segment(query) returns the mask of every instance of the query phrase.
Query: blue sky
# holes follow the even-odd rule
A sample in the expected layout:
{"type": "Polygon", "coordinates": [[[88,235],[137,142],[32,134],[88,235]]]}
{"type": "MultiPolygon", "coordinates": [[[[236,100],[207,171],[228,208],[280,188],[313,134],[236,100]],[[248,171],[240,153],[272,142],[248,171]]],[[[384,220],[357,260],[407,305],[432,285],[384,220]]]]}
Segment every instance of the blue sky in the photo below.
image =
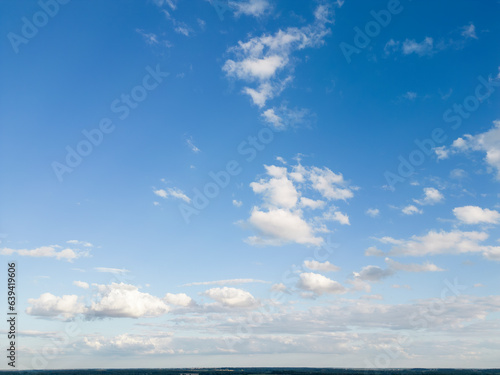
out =
{"type": "Polygon", "coordinates": [[[375,367],[497,367],[500,298],[498,294],[500,146],[500,71],[498,1],[445,1],[433,4],[414,1],[165,0],[106,2],[45,0],[0,3],[2,36],[1,145],[1,253],[5,262],[17,262],[17,368],[250,366],[375,367]]]}

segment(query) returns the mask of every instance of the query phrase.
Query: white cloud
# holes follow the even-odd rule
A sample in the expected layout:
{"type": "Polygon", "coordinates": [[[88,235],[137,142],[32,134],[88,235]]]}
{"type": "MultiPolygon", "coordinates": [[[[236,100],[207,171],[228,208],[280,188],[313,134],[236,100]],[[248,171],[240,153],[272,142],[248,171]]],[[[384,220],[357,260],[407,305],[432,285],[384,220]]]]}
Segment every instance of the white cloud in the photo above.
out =
{"type": "Polygon", "coordinates": [[[271,6],[268,0],[240,0],[238,1],[229,1],[228,5],[235,9],[235,16],[237,17],[242,14],[250,16],[258,17],[267,14],[271,8],[271,6]]]}
{"type": "Polygon", "coordinates": [[[99,272],[105,273],[120,274],[126,273],[129,272],[128,270],[124,269],[113,268],[103,267],[95,267],[94,269],[99,272]]]}
{"type": "Polygon", "coordinates": [[[257,303],[256,299],[248,292],[241,289],[226,287],[221,288],[213,288],[206,291],[203,294],[227,307],[251,307],[256,305],[257,303]]]}
{"type": "Polygon", "coordinates": [[[264,121],[277,130],[281,130],[307,123],[306,119],[310,112],[306,109],[291,109],[284,105],[279,106],[281,107],[276,107],[270,108],[264,111],[261,115],[263,117],[264,121]]]}
{"type": "Polygon", "coordinates": [[[306,245],[322,245],[323,239],[314,235],[314,231],[311,225],[306,222],[298,213],[283,209],[271,209],[268,211],[262,211],[254,207],[248,221],[259,233],[259,237],[249,237],[248,242],[255,245],[274,245],[278,246],[287,243],[294,242],[306,245]]]}
{"type": "Polygon", "coordinates": [[[405,98],[411,101],[415,100],[417,97],[417,93],[410,91],[406,92],[403,96],[405,98]]]}
{"type": "Polygon", "coordinates": [[[349,217],[333,206],[326,207],[329,200],[344,200],[353,197],[353,187],[349,187],[341,174],[333,173],[329,168],[305,167],[300,164],[291,167],[285,166],[265,165],[266,176],[250,184],[253,192],[262,196],[262,205],[253,207],[249,218],[245,223],[258,232],[258,236],[248,237],[247,242],[253,245],[271,245],[278,246],[293,242],[306,245],[319,245],[323,244],[323,239],[315,234],[319,232],[330,232],[324,222],[335,221],[345,225],[349,225],[349,217]],[[323,213],[308,220],[302,208],[307,208],[306,213],[313,215],[313,210],[326,209],[323,213]],[[309,198],[303,194],[311,192],[327,200],[309,198]]]}
{"type": "Polygon", "coordinates": [[[250,185],[254,192],[263,195],[265,200],[268,205],[283,208],[293,208],[297,203],[299,195],[292,181],[287,176],[287,171],[286,167],[269,166],[265,165],[267,175],[272,177],[268,179],[262,179],[258,182],[252,182],[250,185]]]}
{"type": "Polygon", "coordinates": [[[330,279],[320,274],[310,272],[308,273],[302,273],[299,275],[300,279],[297,285],[300,289],[312,292],[318,295],[325,294],[342,294],[346,292],[346,288],[336,281],[330,279]]]}
{"type": "Polygon", "coordinates": [[[321,200],[315,200],[305,197],[301,197],[300,200],[300,204],[301,206],[313,209],[318,209],[323,208],[326,204],[327,203],[321,200]]]}
{"type": "Polygon", "coordinates": [[[336,221],[343,225],[350,225],[349,218],[347,215],[342,213],[338,211],[331,211],[329,212],[325,212],[323,216],[324,220],[336,221]]]}
{"type": "Polygon", "coordinates": [[[402,213],[406,215],[421,214],[424,212],[413,205],[408,205],[402,209],[402,213]]]}
{"type": "Polygon", "coordinates": [[[411,287],[410,286],[405,284],[406,285],[393,284],[391,287],[395,289],[406,289],[411,290],[411,287]]]}
{"type": "Polygon", "coordinates": [[[423,264],[403,264],[388,258],[384,259],[388,265],[391,269],[396,271],[415,272],[434,272],[445,271],[432,263],[427,262],[423,264]]]}
{"type": "Polygon", "coordinates": [[[85,282],[79,281],[73,281],[73,285],[77,286],[78,287],[83,289],[87,289],[89,288],[89,284],[85,282]]]}
{"type": "Polygon", "coordinates": [[[66,243],[78,245],[86,247],[93,247],[93,243],[92,245],[90,242],[75,240],[70,240],[66,243]]]}
{"type": "Polygon", "coordinates": [[[191,199],[186,195],[185,195],[183,191],[177,188],[167,188],[166,190],[164,189],[160,189],[152,191],[158,196],[165,199],[172,197],[178,199],[180,199],[188,203],[190,203],[191,199]]]}
{"type": "Polygon", "coordinates": [[[272,108],[265,110],[262,114],[262,116],[265,120],[267,122],[273,126],[274,128],[279,129],[283,128],[284,126],[282,118],[278,116],[275,112],[274,108],[272,108]]]}
{"type": "Polygon", "coordinates": [[[332,272],[339,271],[341,268],[333,264],[328,261],[322,262],[320,262],[316,260],[305,260],[304,263],[304,267],[314,271],[327,272],[332,272]]]}
{"type": "Polygon", "coordinates": [[[251,283],[267,283],[266,281],[257,279],[243,278],[239,278],[241,279],[232,279],[218,280],[212,281],[194,282],[185,284],[182,286],[186,286],[211,285],[233,285],[251,283]]]}
{"type": "Polygon", "coordinates": [[[92,302],[89,310],[94,315],[100,317],[128,317],[132,318],[147,317],[154,317],[162,315],[169,311],[169,307],[159,298],[146,293],[140,292],[136,286],[122,283],[112,283],[107,285],[92,284],[97,287],[100,299],[96,302],[92,302]]]}
{"type": "Polygon", "coordinates": [[[153,33],[148,33],[141,29],[136,29],[136,32],[142,36],[146,44],[151,45],[157,45],[169,48],[173,46],[170,42],[166,40],[162,40],[157,34],[153,33]]]}
{"type": "Polygon", "coordinates": [[[66,319],[70,319],[79,314],[84,314],[87,310],[83,303],[78,302],[79,298],[77,295],[63,295],[62,297],[58,297],[50,293],[44,293],[37,299],[30,298],[27,302],[31,305],[26,310],[27,314],[36,316],[49,317],[56,317],[61,316],[66,319]]]}
{"type": "Polygon", "coordinates": [[[436,154],[438,160],[443,160],[448,158],[449,156],[449,150],[445,147],[447,146],[441,146],[439,147],[435,147],[433,150],[436,154]]]}
{"type": "Polygon", "coordinates": [[[369,208],[371,209],[367,209],[365,213],[367,213],[365,214],[371,217],[375,217],[379,216],[380,212],[380,211],[381,210],[377,209],[369,208]]]}
{"type": "Polygon", "coordinates": [[[194,304],[194,302],[191,297],[190,297],[184,293],[181,293],[175,294],[168,293],[164,296],[163,300],[168,304],[185,307],[190,306],[194,304]]]}
{"type": "Polygon", "coordinates": [[[465,37],[466,38],[470,38],[477,39],[477,37],[474,24],[470,23],[471,24],[462,27],[462,31],[461,35],[465,37]]]}
{"type": "Polygon", "coordinates": [[[424,188],[424,198],[423,198],[419,200],[414,199],[414,202],[420,205],[433,205],[442,201],[444,198],[443,194],[438,190],[434,188],[424,188]]]}
{"type": "Polygon", "coordinates": [[[238,208],[242,206],[243,202],[241,201],[236,200],[232,200],[232,204],[236,207],[238,207],[238,208]]]}
{"type": "Polygon", "coordinates": [[[382,269],[381,267],[370,265],[362,268],[361,272],[353,272],[353,277],[363,281],[373,282],[377,282],[383,279],[393,275],[395,271],[391,269],[382,269]]]}
{"type": "Polygon", "coordinates": [[[195,153],[199,153],[201,150],[193,143],[192,138],[188,138],[186,141],[186,143],[191,150],[195,153]]]}
{"type": "Polygon", "coordinates": [[[467,173],[465,170],[456,168],[458,169],[453,169],[450,173],[450,177],[456,179],[462,179],[466,177],[467,177],[467,173]]]}
{"type": "Polygon", "coordinates": [[[493,260],[500,260],[500,246],[487,246],[480,244],[488,238],[488,234],[484,232],[471,231],[471,232],[456,231],[447,232],[443,231],[437,232],[432,230],[423,236],[413,236],[408,240],[397,240],[389,237],[379,240],[383,243],[390,243],[394,245],[388,252],[376,251],[367,251],[365,255],[373,255],[380,256],[384,255],[403,256],[419,256],[445,254],[454,254],[477,253],[482,254],[485,258],[493,260]]]}
{"type": "Polygon", "coordinates": [[[276,291],[285,292],[287,289],[287,287],[282,283],[272,284],[271,290],[276,291]]]}
{"type": "Polygon", "coordinates": [[[329,200],[345,200],[353,197],[353,190],[345,187],[346,183],[341,173],[337,174],[326,168],[311,167],[309,179],[311,180],[313,188],[320,192],[323,197],[329,200]]]}
{"type": "Polygon", "coordinates": [[[16,254],[20,256],[24,256],[38,258],[54,258],[58,260],[65,260],[69,262],[73,262],[77,258],[89,256],[89,250],[82,250],[67,248],[60,250],[61,246],[55,245],[50,246],[43,246],[33,249],[20,249],[4,248],[0,249],[0,254],[5,255],[9,255],[16,254]]]}
{"type": "Polygon", "coordinates": [[[453,208],[453,212],[457,219],[466,224],[496,224],[500,223],[500,214],[497,210],[483,209],[477,206],[466,206],[462,207],[453,208]]]}
{"type": "MultiPolygon", "coordinates": [[[[251,96],[253,103],[263,108],[267,101],[280,93],[291,79],[289,73],[291,66],[291,56],[295,51],[310,47],[316,47],[323,44],[323,39],[330,31],[326,26],[330,21],[329,8],[320,5],[315,11],[315,23],[301,28],[288,28],[284,30],[280,30],[273,35],[265,34],[259,37],[254,37],[245,42],[239,41],[237,46],[230,48],[228,52],[232,54],[232,58],[226,60],[223,69],[227,76],[250,83],[257,82],[257,88],[244,87],[243,92],[251,96]]],[[[244,13],[261,14],[267,7],[266,1],[260,0],[239,2],[239,11],[244,13]]]]}
{"type": "Polygon", "coordinates": [[[407,39],[403,42],[402,49],[403,54],[408,55],[414,53],[420,56],[428,55],[432,55],[434,51],[433,50],[434,39],[430,37],[426,37],[423,41],[419,43],[414,40],[407,39]]]}
{"type": "Polygon", "coordinates": [[[500,119],[493,122],[494,126],[489,130],[483,133],[480,133],[474,136],[467,134],[462,137],[464,138],[459,138],[454,141],[451,147],[454,153],[470,151],[475,151],[484,152],[486,155],[484,159],[486,163],[492,170],[496,170],[496,178],[500,181],[500,119]]]}

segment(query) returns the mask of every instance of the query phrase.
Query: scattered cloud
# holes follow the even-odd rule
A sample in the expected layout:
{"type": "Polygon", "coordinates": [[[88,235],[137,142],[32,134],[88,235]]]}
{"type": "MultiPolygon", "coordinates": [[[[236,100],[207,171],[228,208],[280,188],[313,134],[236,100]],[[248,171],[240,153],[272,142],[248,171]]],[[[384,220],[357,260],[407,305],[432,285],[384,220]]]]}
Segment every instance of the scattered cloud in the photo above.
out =
{"type": "Polygon", "coordinates": [[[380,211],[379,209],[375,209],[371,208],[365,211],[366,215],[367,215],[371,217],[376,217],[380,215],[380,211]]]}
{"type": "Polygon", "coordinates": [[[85,282],[79,281],[73,281],[73,285],[74,285],[80,288],[85,289],[89,289],[89,284],[85,282]]]}
{"type": "Polygon", "coordinates": [[[296,127],[308,123],[308,117],[310,117],[310,112],[306,109],[300,109],[296,108],[292,109],[288,108],[286,105],[282,105],[279,107],[274,107],[263,111],[261,115],[265,122],[275,129],[278,130],[284,130],[292,127],[296,127]]]}
{"type": "Polygon", "coordinates": [[[94,270],[104,273],[121,274],[128,273],[129,271],[125,269],[112,268],[104,267],[95,267],[94,270]]]}
{"type": "Polygon", "coordinates": [[[140,292],[138,287],[129,284],[119,283],[112,283],[107,285],[92,284],[98,289],[98,301],[92,303],[88,310],[88,314],[97,317],[125,317],[129,318],[150,317],[154,317],[162,315],[169,311],[169,307],[159,298],[146,293],[140,292]]]}
{"type": "Polygon", "coordinates": [[[228,4],[230,7],[234,9],[234,13],[236,17],[243,15],[258,17],[268,14],[272,8],[268,0],[241,0],[237,1],[229,1],[228,4]]]}
{"type": "Polygon", "coordinates": [[[455,36],[445,40],[441,38],[437,43],[434,38],[428,36],[419,42],[414,39],[406,39],[402,42],[391,39],[387,42],[384,48],[384,51],[386,55],[400,51],[404,55],[408,55],[415,54],[419,56],[431,56],[439,52],[450,48],[461,49],[465,47],[466,42],[470,39],[477,39],[475,31],[475,27],[472,23],[462,27],[459,35],[454,31],[455,36]]]}
{"type": "Polygon", "coordinates": [[[369,248],[365,254],[379,256],[420,256],[444,254],[453,254],[455,255],[469,253],[478,253],[491,260],[500,260],[500,246],[490,246],[480,244],[489,238],[488,234],[484,232],[473,231],[467,232],[455,230],[450,232],[442,231],[439,232],[432,230],[422,236],[413,236],[408,240],[399,240],[389,237],[385,237],[378,240],[386,244],[392,244],[393,246],[387,253],[374,248],[369,248]]]}
{"type": "Polygon", "coordinates": [[[191,137],[186,140],[186,143],[191,150],[192,151],[195,153],[199,153],[201,151],[193,142],[192,137],[191,137]]]}
{"type": "Polygon", "coordinates": [[[299,275],[300,279],[297,285],[298,288],[311,292],[317,295],[328,294],[342,294],[346,292],[346,288],[336,281],[332,280],[327,277],[320,274],[310,272],[308,273],[302,273],[299,275]]]}
{"type": "Polygon", "coordinates": [[[181,189],[173,187],[175,188],[171,188],[163,189],[153,190],[154,194],[162,198],[166,199],[170,197],[182,200],[190,204],[191,200],[181,189]]]}
{"type": "Polygon", "coordinates": [[[478,39],[476,33],[475,27],[474,24],[470,23],[471,24],[462,27],[462,30],[461,35],[465,37],[465,38],[469,38],[478,39]]]}
{"type": "Polygon", "coordinates": [[[300,164],[293,166],[285,166],[265,165],[266,176],[250,184],[253,191],[262,197],[262,205],[252,207],[249,219],[244,224],[255,230],[259,235],[247,238],[248,243],[261,246],[266,245],[278,246],[288,243],[294,243],[319,246],[324,242],[323,238],[317,235],[317,232],[328,232],[326,222],[336,221],[344,225],[349,225],[349,217],[345,214],[340,212],[336,206],[327,206],[328,202],[334,200],[346,200],[352,198],[355,187],[350,187],[341,174],[336,174],[327,168],[307,167],[300,164]],[[305,196],[306,193],[319,195],[322,199],[313,199],[305,196]],[[312,216],[317,209],[323,209],[322,213],[312,216]],[[307,208],[307,213],[302,208],[307,208]]]}
{"type": "MultiPolygon", "coordinates": [[[[261,108],[265,106],[266,102],[279,94],[293,78],[291,74],[292,62],[291,56],[295,52],[306,48],[322,46],[325,36],[329,34],[331,30],[326,26],[332,22],[329,7],[321,5],[315,10],[315,22],[307,26],[300,28],[293,27],[278,31],[273,35],[265,34],[259,37],[254,37],[245,42],[239,41],[237,46],[231,48],[227,51],[232,57],[226,60],[223,66],[223,70],[229,78],[237,79],[249,84],[254,84],[254,87],[245,86],[242,91],[251,97],[253,103],[261,108]]],[[[243,2],[243,9],[262,9],[262,1],[243,2]]],[[[279,120],[273,116],[273,112],[267,112],[266,118],[279,124],[279,120]]]]}
{"type": "Polygon", "coordinates": [[[411,101],[414,101],[417,97],[418,96],[416,92],[409,91],[407,92],[403,95],[403,98],[407,99],[411,101]]]}
{"type": "Polygon", "coordinates": [[[163,298],[164,302],[170,305],[172,305],[184,307],[191,306],[195,304],[191,297],[190,297],[184,293],[180,293],[176,294],[167,293],[163,298]]]}
{"type": "Polygon", "coordinates": [[[68,248],[64,248],[58,245],[52,245],[48,246],[43,246],[33,249],[20,249],[4,248],[0,249],[0,255],[11,255],[15,254],[19,256],[22,256],[38,258],[53,258],[59,260],[64,260],[70,262],[82,257],[86,257],[90,255],[89,250],[83,250],[68,248]]]}
{"type": "Polygon", "coordinates": [[[433,205],[442,201],[444,198],[443,194],[438,190],[434,188],[424,188],[424,196],[422,199],[418,200],[414,199],[413,201],[418,204],[421,205],[433,205]]]}
{"type": "Polygon", "coordinates": [[[304,263],[304,267],[314,271],[327,272],[332,272],[339,271],[341,268],[333,264],[328,261],[322,262],[320,262],[316,260],[305,260],[304,263]]]}
{"type": "Polygon", "coordinates": [[[241,289],[226,287],[221,288],[213,288],[206,291],[203,294],[223,305],[227,307],[253,307],[257,305],[257,300],[248,292],[241,289]]]}
{"type": "Polygon", "coordinates": [[[491,172],[495,171],[496,177],[500,181],[500,120],[495,120],[491,129],[483,133],[480,133],[474,136],[469,134],[467,134],[455,140],[449,148],[440,148],[442,149],[441,153],[445,152],[446,157],[452,154],[461,153],[466,153],[472,151],[481,152],[485,153],[484,161],[489,167],[491,172]]]}
{"type": "Polygon", "coordinates": [[[403,214],[407,215],[422,214],[423,212],[424,211],[420,209],[413,205],[410,205],[406,206],[401,210],[403,214]]]}
{"type": "Polygon", "coordinates": [[[456,218],[465,224],[496,224],[500,223],[500,214],[497,210],[484,209],[477,206],[465,206],[461,207],[453,208],[453,212],[456,218]]]}
{"type": "Polygon", "coordinates": [[[30,315],[44,317],[48,317],[52,318],[60,316],[65,319],[70,319],[79,314],[83,314],[87,312],[87,309],[83,303],[79,302],[79,297],[76,295],[63,295],[62,297],[58,297],[50,293],[44,293],[37,299],[31,298],[27,300],[30,305],[26,310],[26,313],[30,315]]]}
{"type": "Polygon", "coordinates": [[[231,279],[219,280],[211,281],[195,282],[189,283],[182,285],[182,286],[186,287],[204,285],[233,285],[251,283],[269,283],[263,280],[246,278],[241,278],[239,279],[231,279]]]}

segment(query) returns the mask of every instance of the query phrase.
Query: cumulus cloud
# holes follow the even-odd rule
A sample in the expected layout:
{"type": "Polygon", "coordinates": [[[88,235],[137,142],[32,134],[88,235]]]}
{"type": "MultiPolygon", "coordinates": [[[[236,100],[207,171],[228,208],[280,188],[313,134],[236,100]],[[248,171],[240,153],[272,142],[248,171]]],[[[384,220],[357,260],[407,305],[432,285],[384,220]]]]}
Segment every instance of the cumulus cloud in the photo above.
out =
{"type": "Polygon", "coordinates": [[[304,290],[311,292],[318,295],[327,294],[342,294],[346,292],[346,288],[336,281],[332,280],[327,277],[316,273],[310,272],[308,273],[302,273],[299,275],[300,279],[298,282],[297,287],[304,290]]]}
{"type": "Polygon", "coordinates": [[[26,310],[27,314],[35,316],[48,317],[61,317],[68,319],[75,317],[76,315],[86,313],[87,309],[83,303],[79,302],[79,297],[76,295],[63,295],[62,297],[58,297],[50,293],[44,293],[37,299],[30,298],[27,302],[31,305],[26,310]]]}
{"type": "Polygon", "coordinates": [[[206,291],[203,294],[227,307],[252,307],[257,305],[257,300],[248,292],[244,290],[235,288],[227,287],[221,288],[213,288],[206,291]]]}
{"type": "Polygon", "coordinates": [[[94,316],[101,317],[128,317],[132,318],[147,317],[154,317],[162,315],[169,311],[169,307],[159,298],[139,291],[138,287],[129,284],[119,283],[112,283],[107,285],[92,284],[97,288],[99,299],[97,302],[92,302],[89,310],[94,316]]]}
{"type": "Polygon", "coordinates": [[[453,212],[457,219],[466,224],[496,224],[500,223],[500,214],[497,210],[484,209],[477,206],[465,206],[461,207],[453,208],[453,212]]]}
{"type": "Polygon", "coordinates": [[[316,260],[305,260],[304,263],[304,267],[314,271],[327,272],[332,272],[339,271],[341,268],[333,264],[328,261],[322,262],[320,262],[316,260]]]}
{"type": "Polygon", "coordinates": [[[353,192],[356,188],[350,187],[341,174],[334,173],[329,168],[308,167],[302,166],[300,163],[294,166],[286,166],[265,165],[266,176],[250,184],[253,191],[262,197],[262,204],[253,207],[249,218],[245,223],[252,229],[256,231],[258,235],[247,238],[247,242],[253,245],[271,245],[278,246],[288,243],[297,243],[307,245],[321,245],[324,240],[316,233],[329,231],[325,223],[334,221],[344,225],[350,225],[349,217],[334,206],[327,206],[329,201],[336,200],[346,200],[353,197],[353,192]],[[305,196],[306,193],[319,195],[322,199],[313,199],[305,196]],[[307,215],[313,215],[315,210],[323,209],[324,211],[308,219],[307,215]]]}
{"type": "Polygon", "coordinates": [[[191,297],[190,297],[184,293],[172,294],[173,293],[168,293],[164,296],[163,300],[168,304],[172,305],[185,307],[190,306],[194,304],[194,302],[191,297]]]}
{"type": "Polygon", "coordinates": [[[266,211],[262,211],[254,207],[248,222],[252,227],[258,231],[259,236],[253,236],[248,238],[249,243],[255,245],[280,245],[286,243],[293,242],[306,245],[321,245],[323,241],[322,237],[315,236],[312,226],[303,219],[298,212],[293,212],[288,210],[275,208],[266,211]]]}

